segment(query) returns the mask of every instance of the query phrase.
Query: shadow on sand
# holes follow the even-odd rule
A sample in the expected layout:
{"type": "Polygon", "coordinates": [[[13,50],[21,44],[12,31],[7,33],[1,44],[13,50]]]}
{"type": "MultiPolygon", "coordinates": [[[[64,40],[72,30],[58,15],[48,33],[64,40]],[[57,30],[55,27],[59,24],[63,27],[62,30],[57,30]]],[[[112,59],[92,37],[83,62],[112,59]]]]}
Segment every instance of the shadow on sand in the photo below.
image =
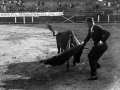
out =
{"type": "Polygon", "coordinates": [[[66,70],[66,64],[59,66],[51,67],[53,66],[47,67],[44,66],[46,65],[41,65],[40,63],[36,62],[23,62],[25,63],[10,64],[8,67],[8,68],[7,72],[3,73],[6,75],[19,75],[23,77],[29,77],[29,79],[22,79],[22,78],[7,80],[2,81],[3,84],[5,84],[0,86],[3,88],[8,89],[12,89],[31,90],[59,90],[60,87],[64,87],[62,88],[67,89],[68,87],[74,90],[81,88],[83,90],[103,90],[103,88],[107,88],[114,81],[112,75],[111,76],[110,72],[106,73],[106,74],[103,78],[102,74],[99,79],[99,80],[91,82],[86,80],[89,76],[90,75],[89,66],[87,62],[86,61],[84,65],[81,64],[76,67],[71,65],[70,67],[70,71],[68,72],[64,71],[66,70]]]}

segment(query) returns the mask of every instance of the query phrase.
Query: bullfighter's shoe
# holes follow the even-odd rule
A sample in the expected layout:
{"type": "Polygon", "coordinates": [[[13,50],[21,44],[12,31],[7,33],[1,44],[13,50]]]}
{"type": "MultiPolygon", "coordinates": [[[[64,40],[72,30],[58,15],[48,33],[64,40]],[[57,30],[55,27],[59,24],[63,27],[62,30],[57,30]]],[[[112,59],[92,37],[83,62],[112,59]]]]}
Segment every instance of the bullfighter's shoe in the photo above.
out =
{"type": "Polygon", "coordinates": [[[92,76],[89,78],[87,79],[90,80],[97,80],[98,78],[97,74],[96,76],[92,76]]]}

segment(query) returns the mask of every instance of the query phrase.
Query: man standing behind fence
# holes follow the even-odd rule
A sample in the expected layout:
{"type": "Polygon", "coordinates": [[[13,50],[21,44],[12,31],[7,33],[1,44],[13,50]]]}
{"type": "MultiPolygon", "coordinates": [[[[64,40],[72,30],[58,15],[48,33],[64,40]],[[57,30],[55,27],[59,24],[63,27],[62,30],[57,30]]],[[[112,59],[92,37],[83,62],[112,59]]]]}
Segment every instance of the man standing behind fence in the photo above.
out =
{"type": "Polygon", "coordinates": [[[91,37],[94,42],[94,45],[88,55],[89,62],[91,70],[91,77],[87,79],[90,80],[97,80],[98,78],[97,73],[97,69],[100,68],[100,64],[98,62],[99,59],[107,49],[108,47],[106,40],[107,40],[110,35],[110,33],[102,28],[101,26],[97,25],[94,23],[94,19],[92,17],[88,17],[86,20],[86,23],[89,29],[88,30],[88,34],[84,41],[82,41],[82,44],[86,45],[86,44],[90,39],[91,37]]]}

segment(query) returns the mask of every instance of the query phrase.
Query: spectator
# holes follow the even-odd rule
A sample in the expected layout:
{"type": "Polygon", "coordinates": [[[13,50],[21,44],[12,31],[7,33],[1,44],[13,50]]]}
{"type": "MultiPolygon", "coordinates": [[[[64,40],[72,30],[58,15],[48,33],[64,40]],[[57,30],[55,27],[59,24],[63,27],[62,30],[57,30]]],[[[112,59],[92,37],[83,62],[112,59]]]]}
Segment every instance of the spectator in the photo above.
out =
{"type": "Polygon", "coordinates": [[[67,3],[65,2],[64,6],[64,10],[67,10],[67,3]]]}
{"type": "Polygon", "coordinates": [[[1,7],[1,11],[2,13],[4,9],[4,5],[2,3],[0,7],[1,7]]]}
{"type": "Polygon", "coordinates": [[[70,8],[74,8],[74,3],[70,3],[69,6],[70,8]]]}
{"type": "Polygon", "coordinates": [[[58,3],[59,7],[61,7],[61,0],[59,0],[58,3]]]}
{"type": "Polygon", "coordinates": [[[41,5],[44,6],[46,4],[42,1],[41,5]]]}
{"type": "Polygon", "coordinates": [[[3,12],[6,13],[7,11],[6,5],[3,5],[3,12]]]}

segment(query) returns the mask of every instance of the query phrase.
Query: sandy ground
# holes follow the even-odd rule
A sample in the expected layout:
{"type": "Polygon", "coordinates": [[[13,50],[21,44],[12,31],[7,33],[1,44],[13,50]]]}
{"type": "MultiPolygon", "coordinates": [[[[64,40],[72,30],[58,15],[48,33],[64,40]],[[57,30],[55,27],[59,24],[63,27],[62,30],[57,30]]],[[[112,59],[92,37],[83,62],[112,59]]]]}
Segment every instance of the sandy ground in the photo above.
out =
{"type": "MultiPolygon", "coordinates": [[[[39,56],[40,60],[46,58],[52,57],[52,56],[57,54],[56,42],[55,37],[53,37],[51,32],[47,29],[46,29],[45,25],[41,24],[42,25],[0,25],[0,90],[120,90],[120,79],[119,81],[120,75],[120,48],[119,50],[120,44],[120,24],[102,24],[105,28],[111,32],[111,36],[108,41],[109,45],[109,49],[108,50],[102,57],[99,63],[103,66],[98,70],[99,79],[95,81],[89,81],[85,80],[90,76],[90,70],[88,62],[87,57],[86,58],[88,52],[89,51],[85,50],[81,58],[81,63],[76,67],[72,66],[72,63],[71,61],[70,72],[65,72],[66,68],[66,64],[59,66],[52,67],[48,67],[42,64],[38,63],[36,57],[39,56]]],[[[53,24],[54,27],[56,31],[63,31],[68,29],[72,29],[80,42],[82,40],[86,37],[87,31],[84,24],[53,24]]],[[[93,43],[92,44],[91,40],[86,47],[92,48],[91,47],[93,43]]],[[[72,61],[72,57],[71,60],[72,61]]]]}

